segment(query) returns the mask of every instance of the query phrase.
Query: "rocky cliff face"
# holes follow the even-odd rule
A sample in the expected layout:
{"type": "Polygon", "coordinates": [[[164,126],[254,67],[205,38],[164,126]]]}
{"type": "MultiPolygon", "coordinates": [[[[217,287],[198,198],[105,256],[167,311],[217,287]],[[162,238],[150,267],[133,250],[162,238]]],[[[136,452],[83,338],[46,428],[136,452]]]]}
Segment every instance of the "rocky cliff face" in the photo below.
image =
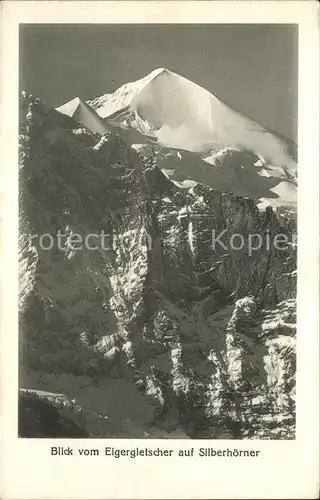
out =
{"type": "Polygon", "coordinates": [[[87,415],[80,426],[90,435],[129,437],[157,437],[289,439],[294,437],[296,260],[293,222],[269,209],[260,212],[253,200],[199,184],[189,189],[181,189],[167,178],[150,159],[143,159],[118,136],[111,133],[101,136],[91,133],[71,119],[45,107],[38,101],[24,95],[21,102],[20,161],[20,255],[21,263],[20,306],[20,376],[22,388],[64,393],[64,405],[56,397],[56,407],[70,408],[70,414],[79,427],[77,412],[87,415]],[[280,234],[288,236],[291,244],[278,250],[271,242],[280,234]],[[261,238],[261,249],[248,252],[249,235],[254,234],[253,245],[261,238]],[[244,248],[238,249],[241,239],[236,232],[244,238],[244,248]],[[221,244],[214,239],[213,232],[217,237],[222,231],[221,244]]]}

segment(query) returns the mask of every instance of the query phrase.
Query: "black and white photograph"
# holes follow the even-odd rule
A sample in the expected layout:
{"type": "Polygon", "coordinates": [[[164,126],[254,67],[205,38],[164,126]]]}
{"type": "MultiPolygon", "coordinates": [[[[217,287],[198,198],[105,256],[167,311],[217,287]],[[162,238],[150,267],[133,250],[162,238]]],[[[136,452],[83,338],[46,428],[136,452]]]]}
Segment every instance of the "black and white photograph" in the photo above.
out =
{"type": "Polygon", "coordinates": [[[298,30],[297,24],[21,24],[19,30],[19,401],[18,434],[20,438],[100,438],[246,440],[295,440],[297,247],[298,144],[298,30]]]}
{"type": "Polygon", "coordinates": [[[319,275],[320,213],[319,170],[320,48],[319,6],[312,0],[216,1],[164,0],[62,0],[4,0],[1,5],[0,153],[1,157],[0,212],[1,429],[0,434],[1,466],[0,497],[6,500],[53,500],[276,499],[306,500],[319,498],[319,275]]]}

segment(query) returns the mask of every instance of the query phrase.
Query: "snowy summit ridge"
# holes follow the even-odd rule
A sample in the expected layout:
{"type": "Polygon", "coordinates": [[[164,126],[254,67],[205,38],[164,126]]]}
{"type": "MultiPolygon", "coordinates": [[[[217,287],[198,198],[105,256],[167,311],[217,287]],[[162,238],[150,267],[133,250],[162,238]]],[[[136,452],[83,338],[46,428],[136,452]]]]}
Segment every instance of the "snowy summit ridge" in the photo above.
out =
{"type": "Polygon", "coordinates": [[[290,151],[293,147],[293,143],[281,137],[245,115],[235,110],[202,87],[184,77],[165,68],[158,68],[140,80],[125,84],[112,94],[107,94],[87,102],[102,118],[116,120],[121,126],[133,128],[139,132],[153,136],[156,141],[162,145],[194,152],[202,152],[212,149],[232,148],[252,152],[258,156],[262,156],[267,163],[283,168],[291,178],[296,176],[297,167],[295,159],[290,151]]]}
{"type": "Polygon", "coordinates": [[[130,104],[133,99],[142,89],[161,74],[170,73],[166,68],[157,68],[143,78],[136,81],[127,83],[123,85],[111,94],[105,94],[90,101],[87,102],[92,108],[96,110],[101,117],[106,118],[112,115],[130,104]]]}

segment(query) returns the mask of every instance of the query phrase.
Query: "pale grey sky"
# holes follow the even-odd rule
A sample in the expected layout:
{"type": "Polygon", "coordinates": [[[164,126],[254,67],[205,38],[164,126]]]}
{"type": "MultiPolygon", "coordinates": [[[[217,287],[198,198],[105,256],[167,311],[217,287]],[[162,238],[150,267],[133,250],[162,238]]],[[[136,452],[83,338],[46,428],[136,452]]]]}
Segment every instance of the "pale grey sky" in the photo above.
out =
{"type": "Polygon", "coordinates": [[[23,25],[20,29],[20,83],[23,88],[43,100],[46,105],[55,107],[77,96],[86,100],[114,90],[124,83],[141,78],[157,67],[166,67],[204,87],[235,108],[274,130],[293,140],[297,140],[297,78],[298,64],[297,55],[298,31],[295,25],[90,25],[50,25],[23,25]]]}

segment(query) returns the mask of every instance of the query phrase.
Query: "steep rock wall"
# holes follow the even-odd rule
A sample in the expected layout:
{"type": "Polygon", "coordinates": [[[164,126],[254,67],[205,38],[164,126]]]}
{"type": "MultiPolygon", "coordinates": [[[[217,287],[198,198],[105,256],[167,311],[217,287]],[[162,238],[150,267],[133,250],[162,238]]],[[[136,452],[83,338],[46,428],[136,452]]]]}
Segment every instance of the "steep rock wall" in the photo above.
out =
{"type": "MultiPolygon", "coordinates": [[[[21,106],[20,161],[20,334],[21,386],[28,384],[28,373],[53,376],[63,373],[76,377],[90,377],[109,407],[122,407],[121,398],[132,397],[132,409],[127,406],[117,418],[135,423],[133,405],[145,405],[145,412],[139,420],[139,432],[124,425],[119,427],[118,437],[152,436],[150,429],[161,430],[161,437],[170,437],[178,430],[192,438],[294,438],[296,247],[295,241],[286,249],[266,248],[277,234],[286,234],[291,241],[295,229],[293,221],[278,217],[272,210],[259,211],[253,200],[198,185],[187,191],[180,189],[166,178],[153,161],[143,160],[116,135],[110,134],[101,137],[81,128],[70,118],[46,108],[38,101],[24,95],[21,106]],[[241,234],[247,243],[250,234],[260,234],[263,241],[262,247],[248,255],[247,244],[241,251],[231,247],[230,240],[235,233],[241,234]],[[74,251],[69,244],[75,233],[83,238],[94,233],[89,245],[98,244],[96,251],[83,247],[74,251]],[[54,243],[50,250],[42,249],[38,237],[44,234],[53,235],[54,243]],[[104,381],[127,387],[123,392],[111,393],[102,389],[104,381]],[[223,230],[222,245],[212,246],[212,230],[218,235],[223,230]],[[58,249],[57,232],[63,233],[62,249],[58,249]]],[[[48,236],[42,239],[46,247],[51,240],[48,236]]],[[[108,437],[107,426],[99,432],[108,437]]]]}

